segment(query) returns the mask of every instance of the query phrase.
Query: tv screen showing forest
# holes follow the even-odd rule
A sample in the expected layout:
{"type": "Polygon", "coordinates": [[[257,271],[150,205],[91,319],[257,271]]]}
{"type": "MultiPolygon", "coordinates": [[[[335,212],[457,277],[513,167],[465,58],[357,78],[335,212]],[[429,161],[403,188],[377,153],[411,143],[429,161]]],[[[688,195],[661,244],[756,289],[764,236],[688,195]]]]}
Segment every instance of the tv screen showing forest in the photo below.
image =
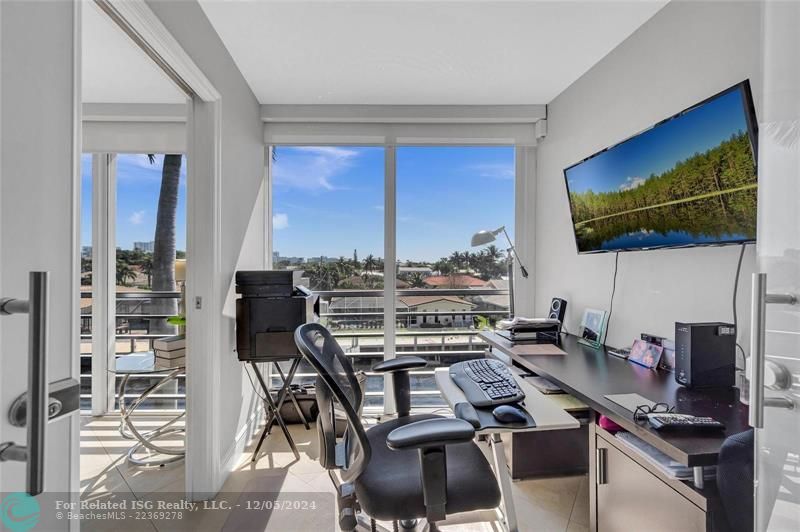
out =
{"type": "Polygon", "coordinates": [[[756,240],[757,174],[751,138],[755,138],[755,119],[751,111],[752,103],[748,83],[744,82],[636,136],[566,169],[565,175],[578,253],[735,243],[756,240]]]}

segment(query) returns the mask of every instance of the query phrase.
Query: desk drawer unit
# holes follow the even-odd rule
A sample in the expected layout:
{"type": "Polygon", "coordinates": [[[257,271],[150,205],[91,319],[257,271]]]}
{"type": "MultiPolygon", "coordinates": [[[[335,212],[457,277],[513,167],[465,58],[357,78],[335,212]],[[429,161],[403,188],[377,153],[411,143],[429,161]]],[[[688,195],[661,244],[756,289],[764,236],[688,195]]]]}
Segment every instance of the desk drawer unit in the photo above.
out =
{"type": "Polygon", "coordinates": [[[633,530],[646,530],[650,532],[659,532],[664,531],[701,532],[706,530],[706,512],[613,445],[597,435],[596,445],[595,472],[596,500],[596,520],[598,532],[629,532],[633,530]]]}

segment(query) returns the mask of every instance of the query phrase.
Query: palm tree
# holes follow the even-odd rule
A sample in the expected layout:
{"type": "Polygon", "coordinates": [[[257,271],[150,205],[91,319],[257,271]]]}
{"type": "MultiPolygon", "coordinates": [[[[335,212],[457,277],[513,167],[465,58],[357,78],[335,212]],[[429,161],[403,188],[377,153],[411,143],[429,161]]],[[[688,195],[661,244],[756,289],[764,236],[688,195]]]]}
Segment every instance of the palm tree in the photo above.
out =
{"type": "Polygon", "coordinates": [[[503,257],[502,251],[493,244],[489,244],[484,250],[486,252],[487,256],[491,258],[492,260],[496,261],[503,257]]]}
{"type": "Polygon", "coordinates": [[[468,251],[464,251],[463,255],[466,268],[469,271],[474,271],[479,266],[480,262],[480,258],[481,258],[479,253],[472,253],[468,251]]]}
{"type": "Polygon", "coordinates": [[[341,278],[345,278],[350,277],[353,273],[353,267],[351,262],[342,256],[337,260],[336,264],[339,274],[341,278]]]}
{"type": "Polygon", "coordinates": [[[443,258],[433,264],[433,269],[436,270],[439,275],[449,275],[453,270],[453,266],[451,262],[447,258],[443,258]]]}
{"type": "Polygon", "coordinates": [[[140,265],[142,273],[147,277],[147,286],[151,288],[152,284],[153,262],[152,255],[149,253],[143,256],[145,257],[141,260],[140,265]]]}
{"type": "MultiPolygon", "coordinates": [[[[154,242],[154,250],[152,256],[151,289],[155,291],[176,291],[175,272],[176,248],[176,216],[182,154],[165,154],[163,161],[161,187],[159,195],[154,242]]],[[[171,299],[160,299],[153,302],[154,314],[172,315],[177,313],[177,300],[171,299]]],[[[153,319],[151,323],[151,332],[174,333],[174,327],[167,324],[165,319],[153,319]]],[[[154,157],[150,155],[150,161],[154,163],[154,157]]]]}
{"type": "Polygon", "coordinates": [[[330,263],[325,263],[320,261],[311,263],[304,270],[308,274],[310,281],[312,290],[328,291],[336,289],[342,278],[337,265],[330,263]]]}
{"type": "Polygon", "coordinates": [[[462,261],[462,257],[461,252],[455,251],[451,254],[449,259],[451,263],[455,270],[460,270],[463,263],[462,261]]]}
{"type": "Polygon", "coordinates": [[[377,264],[377,262],[375,258],[372,254],[369,254],[364,260],[364,268],[366,272],[371,272],[376,268],[377,264]]]}
{"type": "Polygon", "coordinates": [[[425,281],[424,283],[425,277],[419,272],[413,272],[408,279],[409,285],[413,288],[425,288],[425,281]]]}
{"type": "Polygon", "coordinates": [[[136,276],[136,272],[129,263],[125,260],[117,258],[116,263],[116,283],[119,285],[127,285],[128,282],[135,280],[136,276]]]}

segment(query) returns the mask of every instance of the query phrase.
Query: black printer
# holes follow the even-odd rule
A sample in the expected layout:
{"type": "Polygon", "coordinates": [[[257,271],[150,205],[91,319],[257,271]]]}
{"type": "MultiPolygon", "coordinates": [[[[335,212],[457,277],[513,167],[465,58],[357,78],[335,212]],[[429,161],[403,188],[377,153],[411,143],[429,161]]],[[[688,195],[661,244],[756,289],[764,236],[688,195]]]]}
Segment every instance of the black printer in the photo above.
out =
{"type": "Polygon", "coordinates": [[[265,362],[288,358],[298,355],[293,336],[296,328],[304,323],[319,321],[319,298],[301,284],[303,272],[298,270],[265,270],[263,271],[236,271],[236,293],[242,296],[236,301],[237,343],[238,360],[243,361],[265,362]]]}

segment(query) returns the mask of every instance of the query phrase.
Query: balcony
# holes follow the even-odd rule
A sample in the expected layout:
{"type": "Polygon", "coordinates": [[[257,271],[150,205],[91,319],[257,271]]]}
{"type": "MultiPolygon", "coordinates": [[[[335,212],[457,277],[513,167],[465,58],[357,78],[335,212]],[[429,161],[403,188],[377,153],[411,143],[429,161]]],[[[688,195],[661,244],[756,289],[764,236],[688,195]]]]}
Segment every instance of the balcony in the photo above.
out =
{"type": "MultiPolygon", "coordinates": [[[[476,322],[489,326],[507,315],[508,291],[495,289],[397,289],[395,346],[396,354],[419,356],[429,361],[429,367],[411,373],[412,391],[412,407],[420,409],[433,409],[445,407],[434,382],[434,369],[460,361],[482,357],[486,345],[475,336],[480,328],[476,322]],[[435,308],[437,298],[444,298],[440,310],[427,310],[431,305],[435,308]]],[[[368,374],[365,408],[375,410],[383,408],[383,377],[370,369],[385,357],[384,309],[383,290],[337,290],[315,292],[321,299],[321,322],[332,331],[355,368],[368,374]]],[[[153,351],[153,342],[166,334],[151,332],[150,321],[169,316],[149,312],[150,303],[158,299],[180,299],[180,292],[118,292],[116,298],[115,356],[153,351]]],[[[82,305],[81,326],[81,408],[91,409],[92,328],[91,292],[81,292],[82,305]]],[[[155,394],[142,406],[142,410],[182,410],[185,406],[185,375],[181,374],[177,380],[155,394]]],[[[129,381],[127,399],[133,399],[164,374],[132,376],[129,381]]],[[[312,369],[303,362],[295,378],[295,384],[313,384],[315,379],[312,369]]],[[[278,375],[272,375],[272,387],[280,387],[278,375]]],[[[116,395],[121,377],[116,376],[114,391],[116,395]]],[[[119,409],[115,394],[114,409],[119,409]]]]}
{"type": "MultiPolygon", "coordinates": [[[[446,407],[437,390],[434,378],[434,368],[448,366],[459,361],[483,357],[485,344],[476,336],[481,327],[492,326],[494,322],[508,315],[508,289],[398,289],[396,293],[396,329],[394,341],[396,356],[413,355],[429,360],[426,368],[411,372],[412,396],[412,408],[431,410],[446,407]]],[[[382,290],[336,290],[314,292],[320,296],[321,323],[331,330],[357,371],[364,371],[367,376],[365,408],[373,411],[383,408],[384,388],[382,375],[371,371],[372,367],[384,358],[386,337],[384,329],[384,299],[382,290]]],[[[296,375],[294,384],[313,384],[315,377],[311,367],[303,362],[296,375]]],[[[272,377],[272,387],[280,386],[280,382],[277,376],[272,377]]]]}
{"type": "MultiPolygon", "coordinates": [[[[169,318],[172,314],[153,313],[154,302],[166,300],[181,300],[181,292],[173,292],[131,291],[133,292],[117,292],[115,305],[114,356],[121,357],[134,353],[153,352],[153,341],[177,333],[173,331],[153,331],[153,321],[169,318]]],[[[81,410],[91,410],[92,384],[92,340],[94,327],[92,309],[92,291],[81,291],[80,371],[81,393],[81,410]]],[[[140,410],[155,410],[164,411],[183,410],[185,406],[185,374],[181,374],[178,378],[151,396],[141,405],[140,410]]],[[[131,401],[158,380],[170,372],[166,372],[146,375],[133,375],[129,378],[125,400],[131,401]]],[[[116,375],[114,381],[113,410],[119,409],[117,395],[122,376],[116,375]]]]}

